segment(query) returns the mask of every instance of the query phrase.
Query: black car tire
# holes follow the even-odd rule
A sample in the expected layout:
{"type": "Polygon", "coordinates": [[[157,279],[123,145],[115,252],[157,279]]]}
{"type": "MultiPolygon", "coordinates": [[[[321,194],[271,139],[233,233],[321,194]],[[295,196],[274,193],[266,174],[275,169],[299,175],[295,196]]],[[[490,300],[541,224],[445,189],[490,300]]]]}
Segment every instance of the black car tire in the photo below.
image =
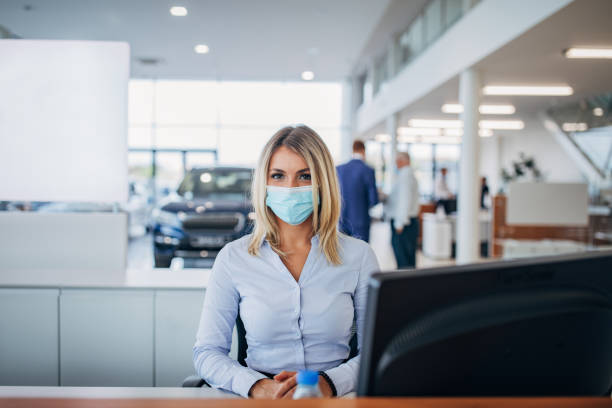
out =
{"type": "Polygon", "coordinates": [[[169,268],[171,264],[172,256],[168,255],[162,255],[156,254],[154,255],[155,267],[158,268],[169,268]]]}

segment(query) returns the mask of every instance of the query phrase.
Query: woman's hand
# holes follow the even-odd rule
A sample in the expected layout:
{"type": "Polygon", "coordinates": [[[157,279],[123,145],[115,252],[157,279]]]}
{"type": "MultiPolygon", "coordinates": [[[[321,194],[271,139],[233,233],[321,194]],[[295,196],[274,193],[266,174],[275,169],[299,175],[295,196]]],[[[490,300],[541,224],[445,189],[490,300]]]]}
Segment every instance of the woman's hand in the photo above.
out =
{"type": "Polygon", "coordinates": [[[275,395],[279,387],[279,383],[273,380],[268,378],[264,378],[257,381],[251,388],[249,392],[249,396],[253,398],[275,398],[275,395]]]}
{"type": "MultiPolygon", "coordinates": [[[[283,371],[274,377],[274,380],[282,384],[274,398],[292,398],[297,386],[297,373],[293,371],[283,371]]],[[[321,376],[319,376],[319,381],[318,385],[324,397],[331,397],[333,396],[331,388],[328,382],[321,376]]]]}
{"type": "MultiPolygon", "coordinates": [[[[270,379],[266,378],[258,381],[253,385],[249,393],[249,397],[256,398],[292,399],[297,386],[297,373],[294,371],[283,371],[270,379]]],[[[332,397],[332,391],[329,384],[323,377],[319,376],[319,387],[324,397],[332,397]]]]}
{"type": "Polygon", "coordinates": [[[274,397],[276,399],[282,398],[287,399],[292,399],[294,393],[297,386],[297,373],[294,371],[286,371],[282,371],[274,377],[274,381],[280,384],[280,386],[276,393],[274,397]]]}

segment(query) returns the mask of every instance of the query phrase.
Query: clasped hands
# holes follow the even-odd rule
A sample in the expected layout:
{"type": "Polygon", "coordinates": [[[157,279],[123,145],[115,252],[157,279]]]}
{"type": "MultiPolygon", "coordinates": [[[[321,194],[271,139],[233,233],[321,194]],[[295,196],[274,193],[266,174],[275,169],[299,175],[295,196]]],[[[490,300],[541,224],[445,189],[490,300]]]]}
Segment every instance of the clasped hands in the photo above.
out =
{"type": "MultiPolygon", "coordinates": [[[[297,372],[293,371],[282,371],[271,379],[267,378],[257,381],[250,389],[249,396],[253,398],[292,399],[297,386],[297,372]]],[[[332,397],[332,391],[328,383],[323,377],[319,376],[319,387],[324,397],[332,397]]]]}

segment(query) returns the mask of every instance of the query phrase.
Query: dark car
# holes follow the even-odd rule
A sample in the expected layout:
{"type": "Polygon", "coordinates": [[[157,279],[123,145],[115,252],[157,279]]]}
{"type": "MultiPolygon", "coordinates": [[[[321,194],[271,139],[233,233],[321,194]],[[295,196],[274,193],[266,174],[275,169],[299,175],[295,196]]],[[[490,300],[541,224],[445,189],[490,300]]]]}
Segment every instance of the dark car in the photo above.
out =
{"type": "Polygon", "coordinates": [[[253,173],[253,169],[234,167],[213,167],[194,169],[188,172],[176,192],[164,199],[159,208],[154,211],[154,223],[153,232],[155,267],[169,267],[173,257],[184,258],[184,266],[210,267],[219,251],[225,244],[251,232],[254,213],[248,197],[253,173]]]}

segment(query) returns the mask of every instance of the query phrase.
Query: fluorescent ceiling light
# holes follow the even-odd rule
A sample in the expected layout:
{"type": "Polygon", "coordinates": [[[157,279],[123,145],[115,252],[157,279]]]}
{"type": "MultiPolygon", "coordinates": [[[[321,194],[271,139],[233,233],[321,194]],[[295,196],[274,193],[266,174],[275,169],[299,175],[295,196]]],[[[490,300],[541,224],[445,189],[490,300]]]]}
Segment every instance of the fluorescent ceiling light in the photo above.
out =
{"type": "MultiPolygon", "coordinates": [[[[513,105],[479,105],[479,112],[482,114],[494,114],[507,115],[514,114],[516,110],[513,105]]],[[[458,114],[463,113],[463,106],[460,104],[444,104],[441,109],[443,113],[458,114]]]]}
{"type": "Polygon", "coordinates": [[[451,128],[460,128],[464,126],[461,120],[425,119],[412,119],[408,122],[410,127],[421,128],[442,128],[446,129],[451,128]]]}
{"type": "Polygon", "coordinates": [[[490,129],[481,128],[480,130],[479,128],[479,136],[484,137],[492,137],[493,135],[493,131],[490,129]]]}
{"type": "Polygon", "coordinates": [[[562,86],[501,86],[493,85],[483,87],[483,93],[486,95],[518,95],[541,96],[565,96],[573,94],[573,89],[569,86],[564,85],[562,86]]]}
{"type": "Polygon", "coordinates": [[[437,144],[461,144],[461,137],[443,136],[427,136],[409,135],[405,135],[401,137],[397,140],[401,143],[414,143],[437,144]]]}
{"type": "Polygon", "coordinates": [[[450,129],[445,129],[444,134],[446,136],[462,136],[463,134],[464,133],[462,128],[448,128],[450,129]]]}
{"type": "Polygon", "coordinates": [[[195,52],[199,54],[206,54],[209,52],[209,48],[207,45],[203,44],[199,44],[194,47],[195,52]]]}
{"type": "Polygon", "coordinates": [[[426,128],[404,127],[399,127],[397,130],[399,135],[420,135],[437,136],[441,135],[440,129],[436,128],[426,128]]]}
{"type": "Polygon", "coordinates": [[[443,104],[441,108],[442,112],[445,113],[454,114],[458,114],[463,112],[463,106],[460,104],[443,104]]]}
{"type": "Polygon", "coordinates": [[[524,128],[524,122],[521,120],[481,120],[479,123],[480,128],[487,129],[492,129],[513,130],[520,130],[524,128]]]}
{"type": "Polygon", "coordinates": [[[604,112],[602,108],[601,107],[597,107],[593,109],[593,115],[596,116],[600,117],[603,116],[604,112]]]}
{"type": "Polygon", "coordinates": [[[612,48],[570,48],[565,51],[566,58],[570,58],[574,59],[578,58],[601,59],[612,59],[612,48]]]}
{"type": "Polygon", "coordinates": [[[390,135],[386,134],[378,134],[374,137],[377,142],[386,143],[391,141],[391,139],[390,135]]]}
{"type": "Polygon", "coordinates": [[[301,73],[301,78],[306,81],[310,81],[310,80],[314,79],[314,73],[311,71],[305,71],[301,73]]]}
{"type": "Polygon", "coordinates": [[[588,129],[588,125],[585,123],[563,123],[562,127],[563,131],[568,132],[580,132],[585,131],[588,129]]]}
{"type": "Polygon", "coordinates": [[[186,16],[188,13],[186,8],[181,6],[174,6],[170,8],[170,14],[174,16],[186,16]]]}
{"type": "Polygon", "coordinates": [[[513,105],[480,105],[479,110],[481,114],[490,114],[509,115],[513,114],[517,111],[513,105]]]}

